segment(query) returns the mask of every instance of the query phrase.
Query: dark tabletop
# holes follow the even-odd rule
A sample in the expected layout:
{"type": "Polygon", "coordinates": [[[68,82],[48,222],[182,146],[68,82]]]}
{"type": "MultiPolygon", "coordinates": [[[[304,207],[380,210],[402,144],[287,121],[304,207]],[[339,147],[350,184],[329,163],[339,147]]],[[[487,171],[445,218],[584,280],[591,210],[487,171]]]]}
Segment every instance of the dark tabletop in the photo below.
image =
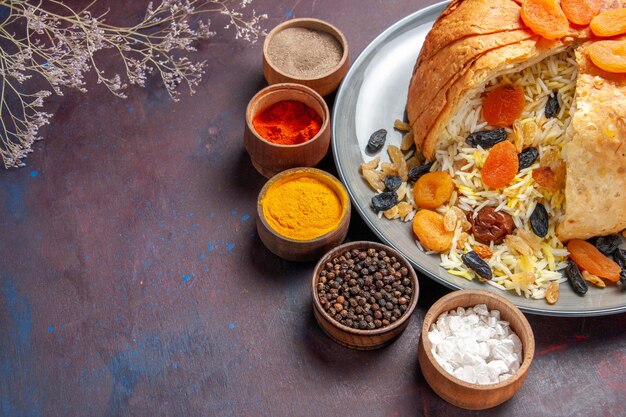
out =
{"type": "MultiPolygon", "coordinates": [[[[391,346],[371,352],[352,351],[331,341],[319,328],[311,310],[310,279],[314,264],[283,261],[268,251],[258,238],[255,225],[256,197],[265,180],[253,169],[243,145],[244,110],[249,99],[264,85],[260,42],[251,46],[216,26],[217,37],[201,45],[196,58],[208,60],[206,74],[197,94],[172,103],[160,84],[152,80],[145,89],[131,87],[127,101],[115,98],[100,85],[90,84],[88,94],[69,92],[48,102],[48,110],[55,115],[22,169],[0,172],[0,417],[35,416],[393,416],[478,414],[459,409],[438,398],[425,382],[417,363],[417,343],[425,310],[448,290],[420,275],[420,302],[405,332],[391,346]]],[[[558,318],[527,315],[536,337],[536,355],[525,383],[513,400],[480,414],[529,416],[626,416],[626,314],[592,318],[558,318]]],[[[263,24],[267,30],[292,17],[315,17],[331,22],[343,31],[351,47],[351,61],[386,27],[429,3],[425,0],[409,2],[348,0],[286,1],[255,0],[253,8],[270,16],[263,24]]],[[[138,20],[148,1],[110,1],[111,19],[138,20]]],[[[348,239],[377,240],[354,212],[348,239]]],[[[336,173],[331,154],[319,166],[336,173]]]]}

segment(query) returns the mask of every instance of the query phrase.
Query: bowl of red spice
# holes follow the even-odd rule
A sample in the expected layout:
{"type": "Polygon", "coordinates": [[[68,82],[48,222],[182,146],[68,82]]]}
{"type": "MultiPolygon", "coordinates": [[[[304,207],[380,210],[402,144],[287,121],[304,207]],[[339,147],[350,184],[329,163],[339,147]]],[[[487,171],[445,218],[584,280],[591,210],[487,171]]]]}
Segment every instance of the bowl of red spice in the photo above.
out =
{"type": "Polygon", "coordinates": [[[349,65],[347,40],[341,31],[331,24],[322,20],[311,18],[290,19],[278,25],[270,31],[264,42],[263,51],[263,64],[264,76],[269,84],[289,82],[298,83],[310,87],[323,96],[331,93],[337,89],[341,81],[347,72],[349,65]]]}
{"type": "Polygon", "coordinates": [[[313,90],[303,85],[288,83],[269,85],[257,93],[249,102],[246,112],[246,122],[244,134],[244,143],[253,165],[260,173],[268,178],[287,169],[297,167],[312,167],[319,163],[327,153],[330,142],[329,110],[323,98],[313,90]]]}

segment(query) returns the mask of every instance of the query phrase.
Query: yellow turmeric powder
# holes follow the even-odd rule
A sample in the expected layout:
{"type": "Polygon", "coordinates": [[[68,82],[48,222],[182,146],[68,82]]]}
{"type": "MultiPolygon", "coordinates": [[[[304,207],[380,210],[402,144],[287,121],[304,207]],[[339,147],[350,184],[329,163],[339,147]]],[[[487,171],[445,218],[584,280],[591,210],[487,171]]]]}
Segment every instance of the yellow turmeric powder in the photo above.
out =
{"type": "Polygon", "coordinates": [[[311,240],[319,237],[331,231],[339,225],[344,212],[344,199],[339,196],[328,182],[332,180],[319,176],[313,176],[303,172],[298,172],[282,179],[271,185],[261,200],[264,217],[271,228],[281,235],[294,240],[311,240]]]}

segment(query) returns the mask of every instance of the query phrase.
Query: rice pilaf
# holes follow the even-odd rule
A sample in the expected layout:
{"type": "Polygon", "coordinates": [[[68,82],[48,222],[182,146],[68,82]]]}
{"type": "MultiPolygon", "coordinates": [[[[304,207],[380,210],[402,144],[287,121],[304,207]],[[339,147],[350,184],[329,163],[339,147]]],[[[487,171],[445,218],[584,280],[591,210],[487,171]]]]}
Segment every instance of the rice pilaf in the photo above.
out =
{"type": "MultiPolygon", "coordinates": [[[[478,276],[462,262],[461,257],[464,253],[481,248],[491,253],[484,259],[493,270],[493,278],[486,283],[505,291],[513,291],[528,298],[543,299],[551,283],[562,283],[566,280],[559,271],[566,267],[568,252],[555,234],[556,225],[564,212],[564,188],[552,191],[538,185],[532,175],[533,169],[555,160],[560,161],[565,141],[565,132],[571,121],[570,112],[574,97],[577,73],[573,50],[569,50],[547,58],[518,72],[502,75],[488,82],[483,90],[465,102],[445,128],[444,148],[437,151],[430,171],[443,171],[450,174],[456,187],[449,201],[435,210],[446,218],[446,227],[453,235],[450,249],[440,254],[442,267],[453,275],[472,280],[478,276]],[[483,98],[485,94],[503,84],[510,84],[523,90],[525,98],[524,110],[512,128],[506,128],[508,139],[513,142],[519,152],[530,145],[538,150],[539,156],[531,166],[521,169],[510,183],[503,189],[489,189],[482,181],[481,170],[490,150],[467,145],[465,141],[468,135],[477,131],[493,129],[482,117],[483,98]],[[486,245],[479,243],[470,232],[471,225],[465,215],[475,216],[483,207],[491,207],[511,215],[516,229],[503,243],[486,245]],[[539,202],[544,206],[549,216],[548,234],[542,239],[534,234],[530,225],[531,214],[539,202]],[[544,114],[547,102],[554,93],[558,95],[559,112],[549,119],[544,114]]],[[[395,164],[383,163],[379,168],[377,161],[361,167],[365,178],[378,193],[383,189],[370,179],[378,175],[381,180],[387,175],[399,175],[400,165],[416,166],[424,161],[411,150],[404,154],[404,162],[398,162],[396,147],[395,164]]],[[[417,212],[413,199],[412,187],[407,183],[406,175],[402,175],[404,182],[398,192],[402,210],[395,208],[379,213],[379,217],[411,221],[417,212]]],[[[426,251],[417,239],[417,246],[427,253],[436,253],[426,251]]],[[[406,173],[407,167],[403,166],[401,170],[406,173]]]]}

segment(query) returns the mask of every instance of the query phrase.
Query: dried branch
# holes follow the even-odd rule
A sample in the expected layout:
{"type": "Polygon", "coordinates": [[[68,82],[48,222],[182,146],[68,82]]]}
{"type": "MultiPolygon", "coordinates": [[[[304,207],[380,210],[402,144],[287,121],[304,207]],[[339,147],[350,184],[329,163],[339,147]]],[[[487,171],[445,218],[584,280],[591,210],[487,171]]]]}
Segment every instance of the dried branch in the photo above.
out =
{"type": "Polygon", "coordinates": [[[235,30],[235,38],[254,43],[262,33],[259,22],[267,16],[258,14],[253,10],[245,15],[243,11],[250,4],[250,0],[242,0],[237,3],[227,0],[163,0],[155,7],[149,2],[143,21],[131,27],[114,26],[105,22],[106,13],[96,16],[91,12],[94,1],[80,11],[75,11],[61,1],[47,0],[45,9],[43,1],[27,0],[1,0],[0,7],[8,9],[8,15],[0,24],[0,75],[2,82],[0,101],[0,152],[5,168],[24,166],[23,158],[31,151],[39,129],[50,121],[51,115],[40,110],[45,98],[53,92],[61,96],[66,86],[86,93],[85,75],[93,68],[98,82],[103,84],[116,96],[125,98],[128,85],[144,86],[148,75],[158,74],[171,98],[177,102],[179,95],[178,87],[184,83],[190,94],[194,93],[204,73],[205,62],[194,62],[184,55],[195,51],[195,41],[212,38],[216,33],[210,30],[211,19],[202,20],[203,16],[222,15],[228,20],[225,28],[235,30]],[[103,50],[114,50],[124,69],[121,73],[107,74],[95,53],[103,50]],[[50,89],[28,94],[28,81],[32,78],[44,79],[50,89]],[[50,12],[52,7],[65,13],[50,12]]]}

